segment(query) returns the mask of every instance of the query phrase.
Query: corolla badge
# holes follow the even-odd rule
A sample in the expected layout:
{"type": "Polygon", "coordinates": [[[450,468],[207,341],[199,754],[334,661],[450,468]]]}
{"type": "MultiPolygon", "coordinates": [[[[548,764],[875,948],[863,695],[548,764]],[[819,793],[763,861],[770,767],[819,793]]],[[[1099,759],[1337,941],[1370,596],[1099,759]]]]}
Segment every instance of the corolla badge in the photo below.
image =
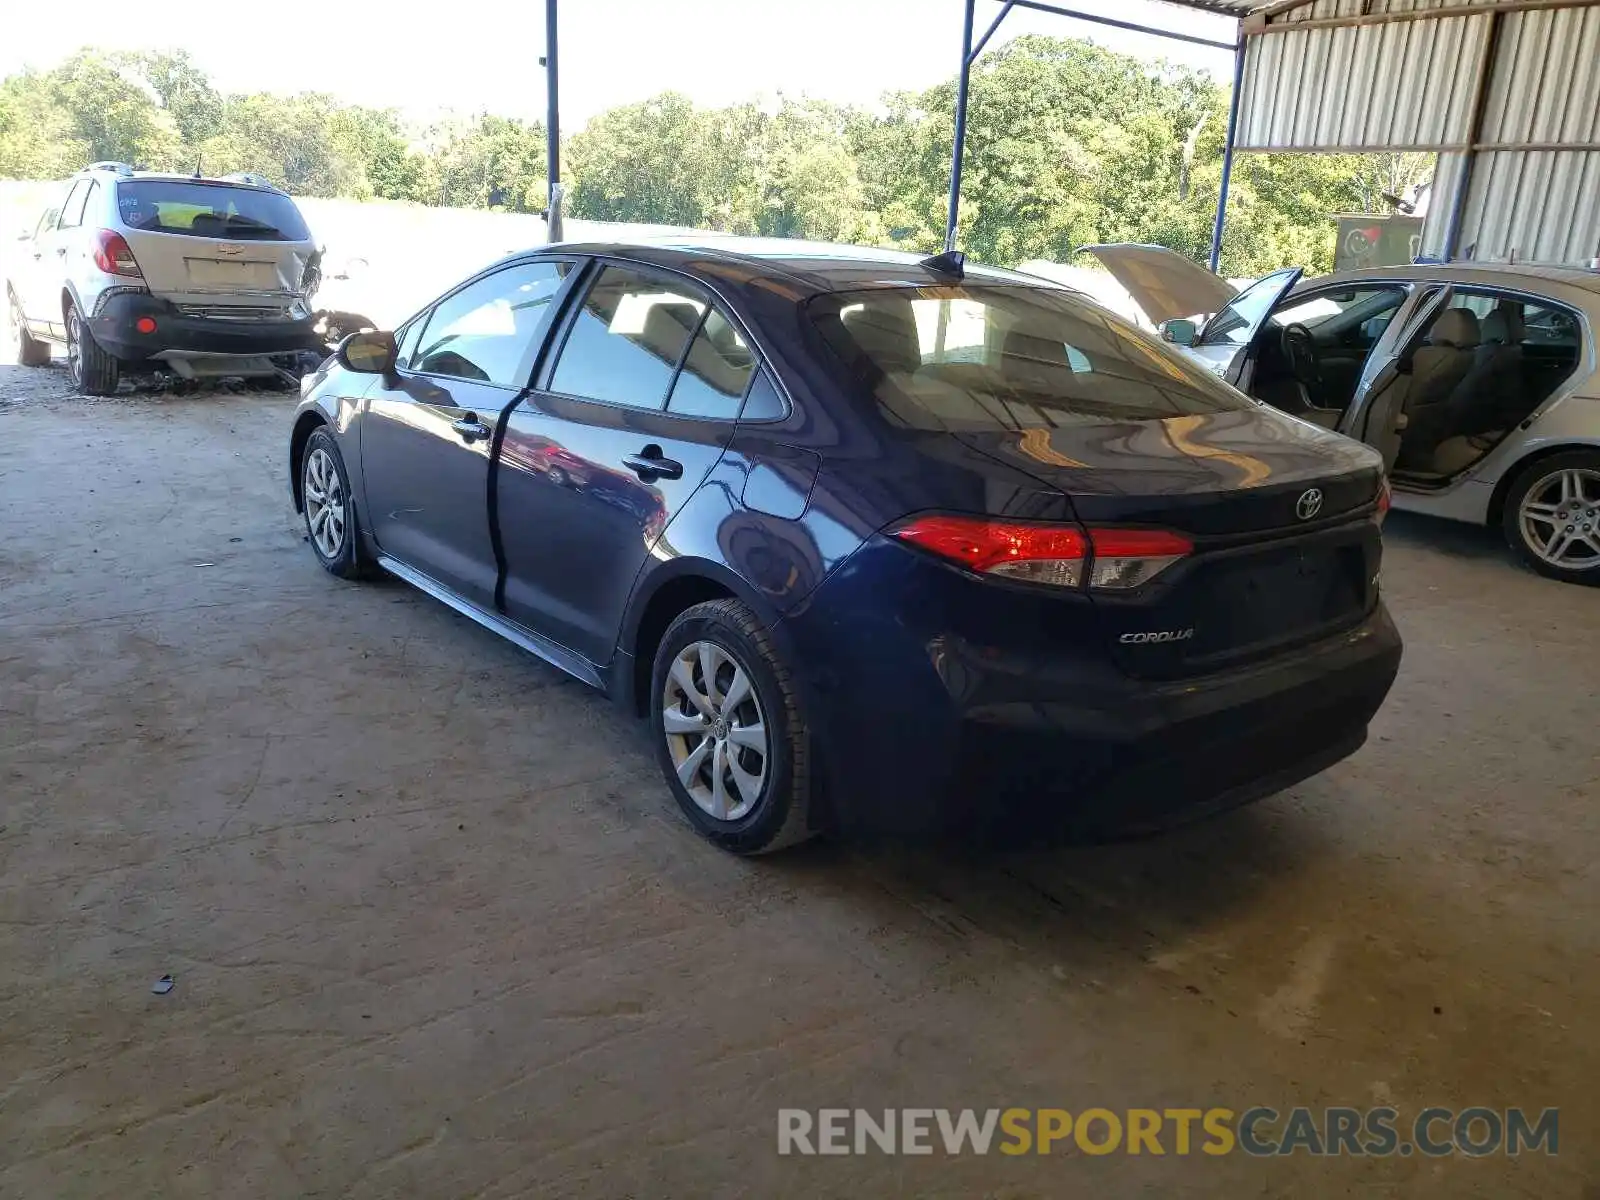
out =
{"type": "Polygon", "coordinates": [[[1310,488],[1301,494],[1296,503],[1296,513],[1300,520],[1309,520],[1316,516],[1322,508],[1324,499],[1322,491],[1318,488],[1310,488]]]}
{"type": "Polygon", "coordinates": [[[1125,644],[1142,644],[1175,642],[1191,639],[1196,631],[1191,627],[1187,629],[1124,633],[1119,638],[1119,642],[1125,644]]]}

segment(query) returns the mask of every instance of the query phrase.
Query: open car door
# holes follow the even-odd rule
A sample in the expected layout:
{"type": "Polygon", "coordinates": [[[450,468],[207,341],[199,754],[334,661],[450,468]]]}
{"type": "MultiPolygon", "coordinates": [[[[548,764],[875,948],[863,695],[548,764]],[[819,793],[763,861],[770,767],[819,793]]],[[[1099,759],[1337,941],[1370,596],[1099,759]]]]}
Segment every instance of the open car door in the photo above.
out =
{"type": "Polygon", "coordinates": [[[1261,277],[1242,291],[1204,326],[1194,344],[1194,351],[1216,373],[1243,390],[1249,391],[1249,380],[1244,377],[1245,369],[1256,357],[1249,352],[1277,305],[1299,281],[1304,273],[1302,268],[1286,268],[1261,277]]]}
{"type": "Polygon", "coordinates": [[[1375,348],[1366,366],[1355,396],[1341,425],[1341,431],[1372,446],[1381,453],[1386,471],[1392,470],[1398,455],[1407,421],[1406,405],[1413,378],[1412,369],[1413,355],[1432,326],[1435,319],[1451,302],[1454,293],[1452,286],[1444,285],[1436,288],[1419,302],[1401,330],[1389,332],[1375,348]]]}

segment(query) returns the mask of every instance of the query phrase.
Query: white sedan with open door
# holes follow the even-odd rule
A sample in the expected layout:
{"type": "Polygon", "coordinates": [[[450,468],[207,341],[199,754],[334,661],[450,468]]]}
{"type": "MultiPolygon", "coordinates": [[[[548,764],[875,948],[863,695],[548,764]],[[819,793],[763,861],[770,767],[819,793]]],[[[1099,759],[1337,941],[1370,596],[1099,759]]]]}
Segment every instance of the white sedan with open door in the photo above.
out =
{"type": "Polygon", "coordinates": [[[1501,524],[1513,548],[1539,573],[1571,582],[1600,584],[1600,382],[1595,331],[1600,319],[1600,272],[1522,264],[1424,264],[1364,269],[1308,279],[1296,268],[1271,273],[1240,289],[1165,247],[1121,244],[1085,247],[1107,266],[1173,346],[1261,402],[1367,442],[1382,453],[1392,481],[1395,507],[1480,524],[1501,524]]]}

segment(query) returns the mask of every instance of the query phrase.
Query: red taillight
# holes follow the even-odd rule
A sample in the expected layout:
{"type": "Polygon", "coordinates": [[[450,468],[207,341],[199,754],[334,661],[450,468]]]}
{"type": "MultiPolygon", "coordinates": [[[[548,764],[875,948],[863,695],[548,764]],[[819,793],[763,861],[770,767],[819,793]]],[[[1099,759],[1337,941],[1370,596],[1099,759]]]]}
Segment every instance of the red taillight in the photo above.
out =
{"type": "Polygon", "coordinates": [[[142,277],[142,273],[126,240],[118,233],[108,230],[99,230],[96,236],[96,248],[93,255],[94,262],[103,272],[128,277],[142,277]]]}
{"type": "Polygon", "coordinates": [[[1390,484],[1386,476],[1381,481],[1376,503],[1375,520],[1381,525],[1392,504],[1392,493],[1390,484]]]}
{"type": "Polygon", "coordinates": [[[1078,586],[1082,580],[1082,570],[1088,546],[1081,530],[1071,526],[1026,524],[994,521],[973,517],[939,515],[914,518],[892,531],[892,535],[971,569],[1058,586],[1078,586]]]}
{"type": "Polygon", "coordinates": [[[976,517],[940,515],[916,517],[890,531],[893,536],[978,572],[1055,586],[1129,590],[1149,580],[1190,552],[1193,544],[1180,535],[1161,530],[1083,529],[1076,526],[1006,522],[976,517]]]}
{"type": "Polygon", "coordinates": [[[137,332],[143,335],[147,335],[155,333],[157,328],[157,323],[153,318],[146,316],[137,319],[135,323],[135,328],[137,332]]]}

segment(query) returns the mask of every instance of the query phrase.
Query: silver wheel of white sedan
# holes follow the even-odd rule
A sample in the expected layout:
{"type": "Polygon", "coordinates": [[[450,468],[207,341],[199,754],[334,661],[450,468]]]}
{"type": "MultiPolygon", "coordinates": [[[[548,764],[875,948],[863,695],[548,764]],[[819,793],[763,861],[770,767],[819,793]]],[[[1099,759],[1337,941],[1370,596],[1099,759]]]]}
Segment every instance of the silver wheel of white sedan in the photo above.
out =
{"type": "Polygon", "coordinates": [[[685,791],[706,814],[720,821],[737,821],[748,815],[760,799],[769,774],[770,748],[763,708],[750,672],[726,647],[702,639],[686,645],[678,652],[666,677],[662,695],[662,725],[670,757],[685,791]]]}
{"type": "Polygon", "coordinates": [[[305,517],[308,533],[323,556],[330,560],[338,558],[343,548],[348,524],[348,500],[341,475],[327,451],[317,446],[307,456],[303,483],[305,517]]]}
{"type": "Polygon", "coordinates": [[[1548,565],[1567,571],[1586,571],[1600,567],[1600,470],[1581,467],[1566,467],[1553,471],[1539,479],[1525,492],[1519,507],[1519,529],[1530,553],[1548,565]]]}

